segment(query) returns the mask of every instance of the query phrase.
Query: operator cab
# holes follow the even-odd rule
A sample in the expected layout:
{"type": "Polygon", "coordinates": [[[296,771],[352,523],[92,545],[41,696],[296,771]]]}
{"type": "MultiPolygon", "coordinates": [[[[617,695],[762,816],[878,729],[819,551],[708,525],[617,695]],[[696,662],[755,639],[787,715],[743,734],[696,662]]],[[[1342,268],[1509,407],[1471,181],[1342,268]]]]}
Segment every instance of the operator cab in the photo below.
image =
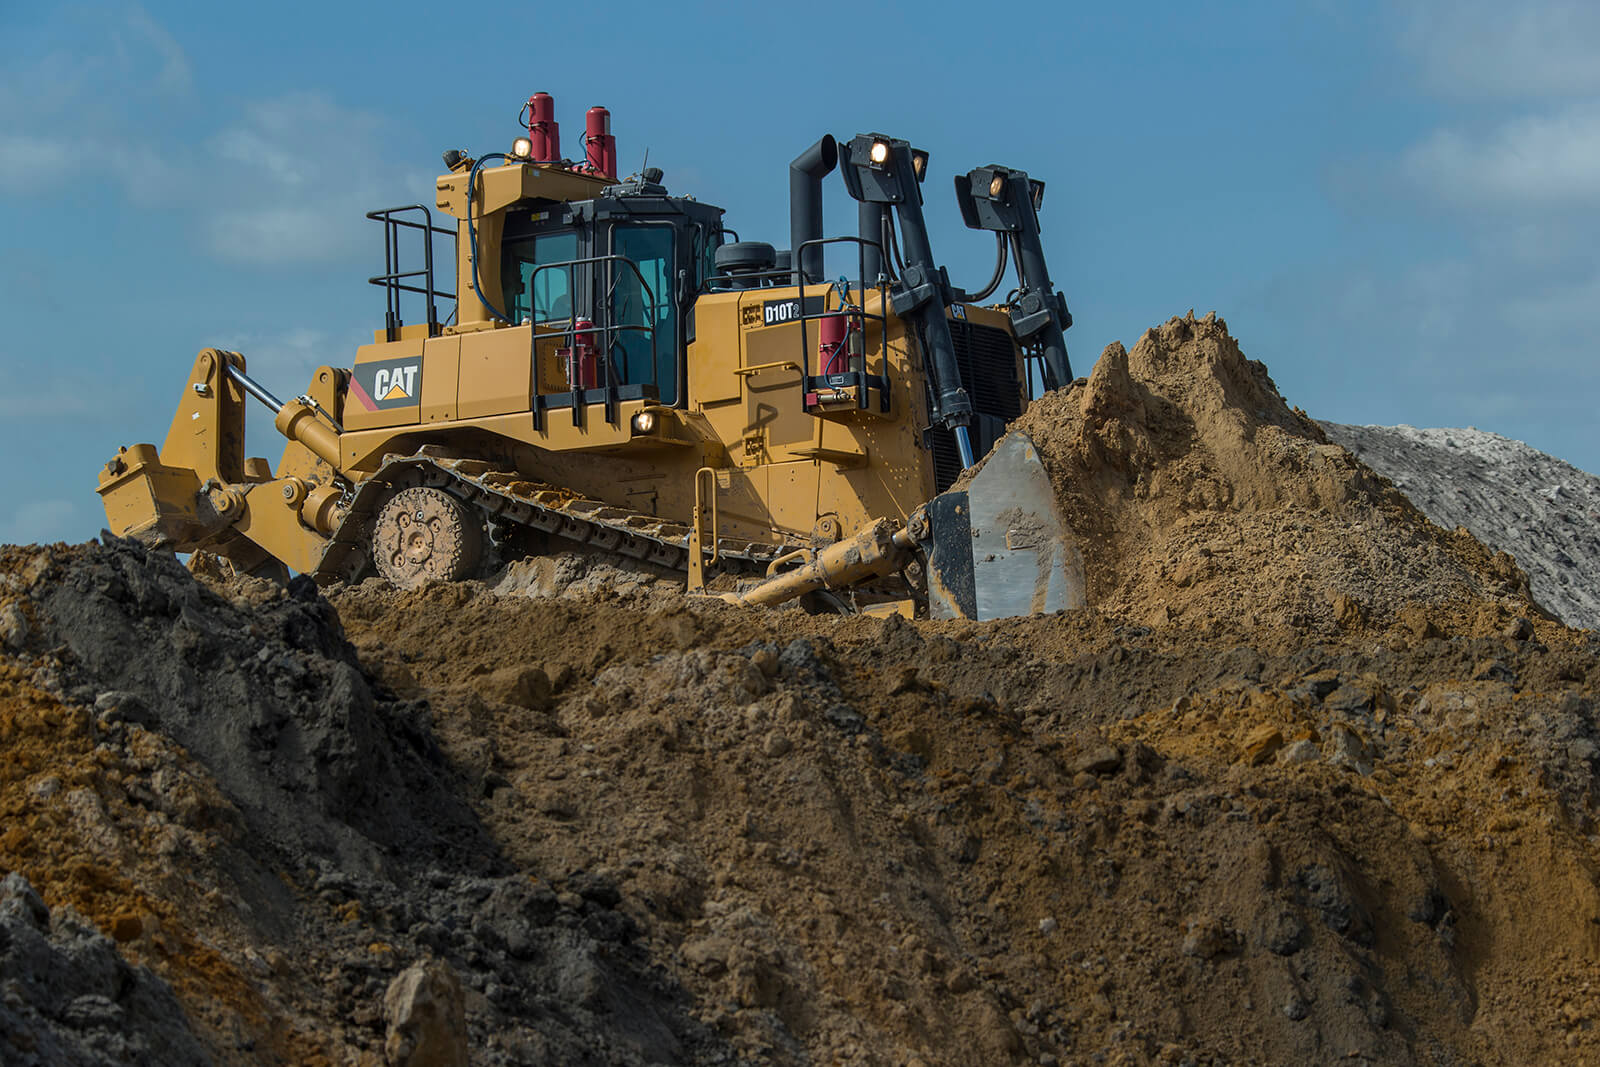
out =
{"type": "Polygon", "coordinates": [[[590,387],[616,386],[622,398],[652,398],[666,406],[681,406],[687,389],[682,357],[692,333],[692,306],[696,295],[711,283],[716,249],[723,243],[722,209],[687,198],[667,195],[658,168],[647,168],[640,177],[607,187],[595,199],[569,202],[543,201],[508,209],[501,245],[502,301],[512,322],[567,335],[575,349],[610,355],[593,359],[590,387]]]}

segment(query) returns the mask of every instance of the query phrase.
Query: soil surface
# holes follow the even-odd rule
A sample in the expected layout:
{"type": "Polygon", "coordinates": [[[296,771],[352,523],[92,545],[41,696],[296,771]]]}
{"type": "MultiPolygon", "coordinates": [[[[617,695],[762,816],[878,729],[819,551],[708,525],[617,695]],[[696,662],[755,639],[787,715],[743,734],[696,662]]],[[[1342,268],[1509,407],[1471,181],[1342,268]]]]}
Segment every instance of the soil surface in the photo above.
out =
{"type": "Polygon", "coordinates": [[[1600,642],[1541,611],[1513,560],[1436,524],[1283,399],[1216,318],[1187,316],[1107,349],[1088,380],[1044,398],[1021,420],[1041,449],[1089,579],[1089,609],[982,624],[820,616],[681,597],[670,583],[579,556],[518,564],[488,581],[397,592],[374,582],[333,591],[194,577],[173,558],[126,542],[6,549],[0,557],[0,1063],[423,1063],[394,1040],[396,1006],[425,962],[441,998],[458,986],[472,1064],[1574,1064],[1600,1061],[1600,733],[1595,698],[1600,642]]]}

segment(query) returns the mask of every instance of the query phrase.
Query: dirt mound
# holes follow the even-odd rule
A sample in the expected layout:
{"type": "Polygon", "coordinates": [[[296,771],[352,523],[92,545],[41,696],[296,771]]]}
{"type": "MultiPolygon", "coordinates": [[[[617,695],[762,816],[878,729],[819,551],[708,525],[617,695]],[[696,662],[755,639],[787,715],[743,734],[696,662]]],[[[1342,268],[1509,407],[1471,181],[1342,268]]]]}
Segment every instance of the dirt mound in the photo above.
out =
{"type": "Polygon", "coordinates": [[[1328,439],[1316,423],[1283,401],[1262,363],[1247,359],[1214,313],[1198,320],[1191,314],[1147,331],[1129,353],[1119,343],[1108,346],[1086,381],[1041,398],[1016,425],[1034,437],[1059,492],[1059,503],[1085,558],[1090,603],[1108,614],[1213,633],[1247,631],[1257,641],[1276,631],[1284,644],[1354,628],[1386,628],[1408,604],[1461,605],[1470,616],[1486,603],[1529,612],[1527,582],[1508,557],[1491,553],[1469,536],[1439,530],[1393,487],[1328,439]]]}
{"type": "Polygon", "coordinates": [[[0,676],[0,736],[7,762],[0,780],[0,868],[25,874],[52,905],[69,904],[117,942],[122,954],[168,981],[212,1057],[283,1063],[340,1062],[383,1049],[387,984],[412,963],[443,957],[465,985],[478,1063],[628,1063],[673,1059],[716,1062],[722,1042],[680,1008],[686,998],[633,944],[635,933],[609,881],[577,871],[556,886],[509,862],[473,807],[485,794],[438,749],[427,704],[374,688],[330,607],[307,581],[289,593],[265,583],[236,579],[215,591],[197,583],[177,561],[124,541],[57,552],[7,550],[0,563],[10,648],[0,676]],[[600,1016],[622,1017],[597,1035],[600,1016]]]}
{"type": "Polygon", "coordinates": [[[916,624],[745,611],[689,601],[641,612],[597,602],[527,605],[465,586],[398,595],[367,586],[335,597],[342,619],[379,675],[431,699],[443,749],[500,789],[486,822],[524,868],[612,872],[651,949],[695,993],[700,1012],[755,1062],[1225,1062],[1515,1063],[1600,1052],[1600,1002],[1582,985],[1596,955],[1596,720],[1589,682],[1596,650],[1552,627],[1542,645],[1525,619],[1495,637],[1446,632],[1456,616],[1419,608],[1375,650],[1328,643],[1281,654],[1078,614],[991,624],[916,624]],[[484,711],[509,661],[534,665],[542,726],[484,711]],[[435,640],[443,625],[486,636],[452,648],[435,640]]]}
{"type": "Polygon", "coordinates": [[[1027,415],[1091,573],[1091,609],[990,623],[916,622],[746,609],[666,593],[659,577],[575,558],[513,569],[491,581],[396,592],[374,582],[321,594],[242,579],[199,583],[172,559],[122,542],[0,554],[0,874],[0,960],[28,938],[32,992],[0,991],[0,1050],[102,1050],[113,1017],[126,1044],[100,1055],[134,1061],[165,1032],[216,1062],[373,1063],[415,1038],[431,996],[438,1019],[462,1015],[474,1062],[878,1064],[1586,1064],[1600,1058],[1599,642],[1537,613],[1509,562],[1436,527],[1285,403],[1217,321],[1188,318],[1108,351],[1087,383],[1045,398],[1027,415]],[[24,876],[52,912],[16,923],[24,876]]]}

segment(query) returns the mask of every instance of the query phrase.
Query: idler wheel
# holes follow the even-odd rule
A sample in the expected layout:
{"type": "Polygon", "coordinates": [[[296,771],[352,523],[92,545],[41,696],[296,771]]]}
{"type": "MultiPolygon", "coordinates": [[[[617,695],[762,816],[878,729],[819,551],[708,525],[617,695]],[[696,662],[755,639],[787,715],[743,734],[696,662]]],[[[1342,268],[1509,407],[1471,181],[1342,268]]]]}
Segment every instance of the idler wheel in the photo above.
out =
{"type": "Polygon", "coordinates": [[[456,581],[471,576],[483,555],[484,528],[475,512],[439,488],[416,487],[400,491],[383,506],[374,525],[372,537],[372,559],[379,573],[394,586],[404,589],[414,588],[431,581],[456,581]]]}

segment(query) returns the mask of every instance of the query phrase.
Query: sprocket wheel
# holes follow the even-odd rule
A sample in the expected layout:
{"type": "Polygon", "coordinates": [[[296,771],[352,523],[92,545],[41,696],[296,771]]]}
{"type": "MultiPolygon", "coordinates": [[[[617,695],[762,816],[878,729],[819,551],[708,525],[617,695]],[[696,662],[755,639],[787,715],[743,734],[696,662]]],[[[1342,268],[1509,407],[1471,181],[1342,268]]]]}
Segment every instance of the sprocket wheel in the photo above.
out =
{"type": "Polygon", "coordinates": [[[397,492],[380,510],[373,528],[371,544],[373,562],[380,574],[397,588],[412,589],[430,581],[457,581],[472,575],[483,555],[484,526],[474,511],[442,490],[428,487],[414,487],[397,492]]]}

